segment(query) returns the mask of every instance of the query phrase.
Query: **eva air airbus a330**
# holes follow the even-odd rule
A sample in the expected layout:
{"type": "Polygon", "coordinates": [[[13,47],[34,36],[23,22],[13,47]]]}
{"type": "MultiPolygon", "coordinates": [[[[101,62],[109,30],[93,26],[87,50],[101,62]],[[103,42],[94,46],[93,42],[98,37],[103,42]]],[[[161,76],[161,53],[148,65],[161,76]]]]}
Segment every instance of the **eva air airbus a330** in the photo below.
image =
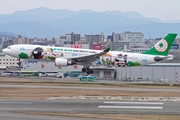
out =
{"type": "Polygon", "coordinates": [[[47,46],[35,45],[22,44],[12,45],[3,50],[4,53],[10,56],[15,57],[21,59],[35,59],[41,61],[45,61],[54,62],[55,66],[59,66],[64,67],[72,65],[82,65],[84,66],[82,70],[82,71],[87,73],[88,74],[92,74],[93,72],[89,67],[93,62],[97,65],[101,65],[120,66],[139,66],[143,65],[150,64],[164,60],[174,59],[173,58],[173,56],[169,56],[168,53],[169,50],[177,35],[178,34],[170,33],[168,35],[163,38],[149,50],[145,52],[141,53],[133,53],[118,51],[110,51],[110,47],[104,50],[81,49],[76,48],[56,47],[47,46]]]}

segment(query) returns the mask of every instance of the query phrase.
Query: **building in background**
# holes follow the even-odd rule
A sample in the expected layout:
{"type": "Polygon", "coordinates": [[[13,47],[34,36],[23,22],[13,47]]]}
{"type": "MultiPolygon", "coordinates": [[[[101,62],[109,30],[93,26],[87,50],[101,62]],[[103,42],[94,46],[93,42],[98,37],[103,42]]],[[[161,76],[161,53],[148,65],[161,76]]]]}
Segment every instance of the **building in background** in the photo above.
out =
{"type": "Polygon", "coordinates": [[[144,38],[144,34],[140,32],[133,32],[127,31],[123,33],[114,33],[113,31],[112,36],[112,41],[117,43],[118,42],[129,42],[129,48],[136,46],[143,46],[145,43],[144,38]]]}
{"type": "Polygon", "coordinates": [[[120,46],[123,50],[126,45],[127,50],[129,47],[129,42],[112,42],[110,46],[111,51],[112,50],[117,50],[120,46]]]}
{"type": "Polygon", "coordinates": [[[70,40],[70,44],[74,44],[79,41],[80,41],[81,37],[81,35],[79,34],[74,34],[74,32],[71,32],[71,34],[66,34],[66,36],[69,36],[70,40]]]}
{"type": "Polygon", "coordinates": [[[51,43],[52,45],[51,41],[46,38],[40,38],[34,37],[34,39],[30,39],[29,42],[30,40],[30,44],[41,45],[49,45],[51,43]]]}
{"type": "Polygon", "coordinates": [[[108,36],[109,40],[110,38],[112,42],[118,42],[122,41],[120,35],[122,33],[114,33],[113,31],[112,36],[113,37],[108,36]]]}
{"type": "Polygon", "coordinates": [[[58,46],[63,47],[66,40],[67,41],[66,37],[67,39],[67,36],[65,36],[59,35],[61,36],[57,38],[56,37],[55,46],[58,46]]]}
{"type": "Polygon", "coordinates": [[[84,38],[84,39],[88,44],[89,42],[89,48],[92,49],[92,45],[97,43],[101,43],[104,42],[104,38],[105,38],[103,33],[95,35],[86,35],[85,33],[84,38]]]}
{"type": "Polygon", "coordinates": [[[18,64],[16,64],[20,61],[18,59],[4,54],[5,53],[0,53],[0,66],[3,67],[7,67],[14,66],[18,67],[18,64]]]}
{"type": "Polygon", "coordinates": [[[3,46],[3,38],[0,38],[0,52],[2,52],[3,46]]]}
{"type": "Polygon", "coordinates": [[[93,44],[92,47],[93,50],[101,50],[102,49],[101,44],[93,44]]]}
{"type": "Polygon", "coordinates": [[[2,41],[3,42],[2,45],[2,49],[7,48],[9,46],[14,44],[13,40],[8,38],[3,38],[2,41]]]}
{"type": "Polygon", "coordinates": [[[113,42],[113,37],[114,36],[110,35],[108,37],[107,35],[106,42],[113,42]]]}
{"type": "Polygon", "coordinates": [[[64,44],[64,47],[75,48],[90,49],[89,48],[89,44],[64,44]]]}
{"type": "MultiPolygon", "coordinates": [[[[180,38],[176,38],[176,45],[177,43],[179,47],[180,46],[180,38]]],[[[179,48],[179,49],[180,49],[180,48],[179,48]]]]}
{"type": "Polygon", "coordinates": [[[35,71],[50,72],[55,72],[62,71],[60,72],[73,71],[82,71],[80,70],[84,67],[81,65],[77,65],[79,66],[75,65],[64,67],[58,67],[54,65],[54,62],[47,62],[46,60],[46,62],[35,60],[29,60],[25,59],[23,60],[22,61],[22,66],[21,70],[26,71],[35,71]]]}
{"type": "Polygon", "coordinates": [[[111,43],[112,42],[103,42],[101,43],[93,43],[92,45],[92,49],[97,50],[103,50],[110,47],[111,43]]]}
{"type": "Polygon", "coordinates": [[[72,34],[60,35],[60,37],[55,39],[55,45],[58,46],[62,46],[63,48],[64,44],[74,44],[79,41],[81,40],[81,35],[79,34],[74,34],[74,32],[70,33],[72,34]]]}
{"type": "Polygon", "coordinates": [[[16,36],[13,40],[14,44],[29,44],[30,43],[28,38],[20,35],[19,34],[17,38],[16,36]]]}

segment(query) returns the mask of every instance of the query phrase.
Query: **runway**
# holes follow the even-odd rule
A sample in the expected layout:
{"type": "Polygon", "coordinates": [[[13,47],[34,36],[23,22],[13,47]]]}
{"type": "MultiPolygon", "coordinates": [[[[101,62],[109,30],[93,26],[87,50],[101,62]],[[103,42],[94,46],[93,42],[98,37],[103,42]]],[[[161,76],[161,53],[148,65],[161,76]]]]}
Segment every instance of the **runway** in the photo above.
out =
{"type": "MultiPolygon", "coordinates": [[[[58,99],[60,100],[51,99],[39,100],[32,99],[34,100],[14,99],[0,99],[0,118],[4,120],[25,120],[23,119],[30,120],[34,119],[39,120],[72,120],[76,119],[81,120],[104,120],[106,119],[88,118],[74,117],[46,115],[44,115],[27,114],[28,112],[39,113],[59,113],[82,114],[96,114],[105,115],[109,114],[124,115],[124,114],[131,115],[180,115],[180,102],[176,101],[168,102],[163,101],[159,102],[132,101],[131,100],[127,101],[118,100],[114,101],[109,101],[104,99],[102,100],[87,100],[89,99],[83,100],[71,100],[73,99],[67,100],[58,99]]],[[[2,84],[1,83],[0,88],[28,88],[57,89],[61,89],[84,90],[105,90],[111,91],[109,90],[130,91],[142,91],[149,92],[147,91],[158,92],[174,92],[179,93],[180,89],[174,88],[169,89],[161,88],[152,88],[118,87],[100,86],[102,87],[94,86],[55,86],[41,85],[11,84],[2,84]]]]}
{"type": "Polygon", "coordinates": [[[72,117],[56,116],[42,115],[34,115],[30,114],[32,115],[27,114],[23,114],[8,112],[0,112],[0,119],[3,120],[76,120],[74,119],[81,120],[105,120],[103,119],[88,118],[72,117]]]}
{"type": "Polygon", "coordinates": [[[131,91],[142,91],[151,92],[149,91],[154,92],[180,92],[180,89],[175,89],[177,88],[172,89],[168,89],[160,88],[161,89],[153,88],[138,88],[132,87],[134,88],[128,87],[104,87],[100,86],[102,87],[98,87],[92,86],[94,87],[82,86],[50,86],[42,85],[44,86],[40,85],[17,85],[11,84],[13,85],[7,84],[2,84],[1,83],[0,88],[45,88],[49,89],[47,88],[60,89],[76,89],[83,90],[81,89],[86,90],[116,90],[131,91]]]}
{"type": "MultiPolygon", "coordinates": [[[[41,112],[68,113],[75,113],[100,114],[138,114],[157,115],[179,115],[180,113],[180,102],[139,102],[133,101],[129,102],[123,101],[106,101],[86,100],[6,100],[1,99],[0,102],[0,113],[5,112],[19,112],[17,113],[26,112],[41,112]]],[[[3,114],[0,114],[0,118],[1,118],[3,114]]]]}

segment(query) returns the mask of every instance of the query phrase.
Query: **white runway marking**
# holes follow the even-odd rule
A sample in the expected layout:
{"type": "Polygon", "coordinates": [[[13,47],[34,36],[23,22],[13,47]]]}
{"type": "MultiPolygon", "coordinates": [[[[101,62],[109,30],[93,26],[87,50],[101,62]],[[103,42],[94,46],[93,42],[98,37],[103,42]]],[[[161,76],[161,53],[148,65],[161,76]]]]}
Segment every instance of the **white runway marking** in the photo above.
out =
{"type": "Polygon", "coordinates": [[[103,102],[106,104],[150,104],[153,105],[151,104],[157,105],[161,105],[165,103],[155,102],[103,102]]]}
{"type": "Polygon", "coordinates": [[[33,102],[0,102],[0,104],[33,104],[33,102]]]}
{"type": "Polygon", "coordinates": [[[117,102],[109,101],[105,101],[104,104],[115,104],[113,105],[102,105],[98,106],[98,108],[117,109],[146,109],[144,110],[149,109],[163,109],[163,106],[150,106],[153,105],[162,105],[165,103],[159,102],[117,102]],[[120,105],[121,104],[123,105],[120,105]]]}
{"type": "Polygon", "coordinates": [[[114,109],[112,108],[119,109],[123,109],[121,108],[126,109],[163,109],[163,107],[158,107],[144,106],[103,106],[101,105],[97,108],[109,108],[114,109]]]}

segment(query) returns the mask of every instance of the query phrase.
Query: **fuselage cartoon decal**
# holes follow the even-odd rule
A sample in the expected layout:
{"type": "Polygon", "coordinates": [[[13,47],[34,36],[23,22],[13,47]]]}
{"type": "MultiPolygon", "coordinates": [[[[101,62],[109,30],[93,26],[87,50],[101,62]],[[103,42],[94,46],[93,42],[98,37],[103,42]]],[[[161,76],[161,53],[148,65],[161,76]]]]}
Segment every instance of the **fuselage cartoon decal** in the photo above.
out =
{"type": "Polygon", "coordinates": [[[128,55],[126,54],[117,54],[116,57],[107,55],[102,57],[101,58],[101,59],[96,62],[96,65],[101,65],[116,66],[121,67],[121,66],[125,67],[126,66],[138,66],[142,65],[138,62],[133,62],[128,60],[128,55]]]}
{"type": "Polygon", "coordinates": [[[28,57],[29,56],[25,53],[21,52],[18,56],[19,56],[19,58],[23,59],[27,59],[28,57]]]}
{"type": "Polygon", "coordinates": [[[127,66],[139,66],[142,65],[138,62],[134,62],[128,61],[127,66]]]}
{"type": "Polygon", "coordinates": [[[46,48],[46,50],[50,53],[54,52],[53,51],[53,49],[51,48],[46,48]]]}
{"type": "MultiPolygon", "coordinates": [[[[28,57],[31,58],[32,58],[40,60],[53,60],[53,61],[57,58],[62,57],[65,55],[62,53],[55,53],[53,49],[52,48],[48,48],[44,49],[40,47],[35,48],[30,54],[32,54],[28,57]]],[[[25,58],[26,56],[27,55],[21,54],[21,58],[25,58]]]]}
{"type": "Polygon", "coordinates": [[[127,59],[127,55],[125,54],[126,55],[121,54],[117,54],[117,58],[116,56],[114,60],[115,64],[115,65],[120,66],[126,66],[127,59]]]}
{"type": "Polygon", "coordinates": [[[44,52],[43,48],[38,47],[36,48],[32,51],[32,55],[34,59],[43,59],[43,57],[42,53],[44,52]]]}
{"type": "MultiPolygon", "coordinates": [[[[132,58],[135,59],[135,57],[128,57],[128,55],[124,53],[114,54],[108,53],[106,54],[102,56],[101,56],[99,60],[95,62],[96,65],[100,65],[115,66],[119,67],[124,66],[122,67],[129,66],[139,66],[142,64],[136,60],[131,61],[132,58]]],[[[62,52],[56,51],[58,49],[51,48],[49,47],[45,48],[41,47],[38,47],[34,48],[32,52],[26,54],[25,50],[21,51],[20,55],[19,53],[19,58],[23,59],[34,58],[32,59],[44,60],[48,60],[53,61],[57,58],[64,57],[64,54],[67,52],[62,52]]],[[[78,56],[78,53],[72,53],[74,52],[70,53],[72,57],[78,56]]],[[[144,63],[148,61],[146,60],[145,62],[144,58],[141,62],[144,63]]],[[[64,50],[66,51],[68,50],[68,54],[70,50],[70,49],[66,49],[64,50]]],[[[72,49],[71,50],[75,51],[77,51],[72,49]]]]}

